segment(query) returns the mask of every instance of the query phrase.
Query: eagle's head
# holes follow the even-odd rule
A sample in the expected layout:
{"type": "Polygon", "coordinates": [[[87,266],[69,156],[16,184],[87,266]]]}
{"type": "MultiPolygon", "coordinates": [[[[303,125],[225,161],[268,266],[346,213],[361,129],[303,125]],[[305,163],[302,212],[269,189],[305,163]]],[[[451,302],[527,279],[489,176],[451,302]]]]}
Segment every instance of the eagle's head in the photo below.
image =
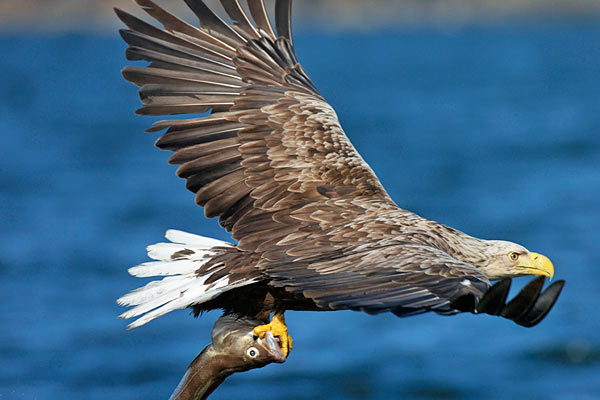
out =
{"type": "Polygon", "coordinates": [[[486,242],[484,259],[477,266],[490,280],[494,280],[529,275],[541,275],[546,276],[552,279],[554,272],[554,268],[552,263],[547,257],[537,253],[531,252],[522,246],[512,242],[497,240],[491,240],[486,242]]]}

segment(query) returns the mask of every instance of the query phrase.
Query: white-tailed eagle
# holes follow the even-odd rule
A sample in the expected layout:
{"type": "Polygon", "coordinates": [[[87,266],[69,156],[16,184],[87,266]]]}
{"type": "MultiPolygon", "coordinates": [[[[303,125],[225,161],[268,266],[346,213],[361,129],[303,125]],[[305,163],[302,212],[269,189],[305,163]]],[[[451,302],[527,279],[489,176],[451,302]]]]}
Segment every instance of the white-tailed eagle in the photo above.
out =
{"type": "Polygon", "coordinates": [[[135,306],[120,316],[124,318],[138,317],[129,327],[137,327],[175,309],[192,307],[197,315],[206,310],[218,309],[266,322],[254,330],[258,337],[269,331],[278,336],[286,353],[292,348],[283,317],[284,310],[358,310],[373,314],[389,311],[401,317],[429,311],[445,314],[465,312],[497,314],[528,327],[545,317],[559,295],[564,281],[556,282],[542,293],[544,276],[553,277],[553,264],[545,257],[508,241],[482,240],[398,207],[346,136],[332,107],[326,102],[296,58],[291,35],[291,0],[276,0],[273,27],[262,0],[248,0],[245,8],[236,0],[220,0],[232,23],[225,22],[200,0],[184,0],[199,19],[199,27],[188,24],[148,0],[135,0],[145,12],[162,24],[162,29],[117,9],[117,14],[128,27],[120,33],[129,46],[126,52],[128,60],[151,62],[146,67],[128,66],[122,71],[125,78],[138,86],[143,106],[136,113],[147,115],[201,114],[189,119],[172,119],[155,123],[149,132],[165,131],[155,145],[174,152],[169,163],[180,165],[177,172],[208,217],[216,217],[238,243],[228,243],[174,230],[166,231],[169,242],[149,246],[148,255],[154,260],[129,269],[130,274],[140,277],[163,277],[118,299],[120,305],[135,306]],[[506,303],[511,277],[540,274],[511,301],[506,303]]]}

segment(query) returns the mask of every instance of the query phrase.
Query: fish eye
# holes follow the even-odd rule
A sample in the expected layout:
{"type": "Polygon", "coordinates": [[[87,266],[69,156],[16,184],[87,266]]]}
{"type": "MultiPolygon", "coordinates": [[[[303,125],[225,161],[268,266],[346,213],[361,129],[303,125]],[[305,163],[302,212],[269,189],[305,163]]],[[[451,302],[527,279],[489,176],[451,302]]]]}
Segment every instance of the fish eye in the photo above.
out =
{"type": "Polygon", "coordinates": [[[510,259],[513,261],[517,261],[519,258],[519,253],[515,252],[511,252],[510,255],[510,259]]]}
{"type": "Polygon", "coordinates": [[[259,353],[258,349],[254,347],[251,347],[247,349],[246,353],[248,357],[252,358],[252,359],[257,357],[259,353]]]}

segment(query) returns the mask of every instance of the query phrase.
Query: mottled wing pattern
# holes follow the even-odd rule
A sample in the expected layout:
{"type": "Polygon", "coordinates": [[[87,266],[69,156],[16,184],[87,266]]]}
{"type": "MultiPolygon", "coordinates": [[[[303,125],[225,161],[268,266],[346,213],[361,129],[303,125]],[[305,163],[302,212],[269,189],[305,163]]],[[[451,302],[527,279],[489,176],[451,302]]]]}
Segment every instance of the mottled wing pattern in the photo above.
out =
{"type": "Polygon", "coordinates": [[[200,20],[200,27],[194,27],[167,12],[149,0],[135,0],[149,15],[163,24],[163,30],[117,9],[118,15],[129,28],[120,32],[128,44],[127,59],[150,61],[147,67],[125,67],[124,77],[139,86],[143,106],[137,113],[149,115],[204,114],[194,118],[156,122],[150,131],[167,130],[157,142],[157,146],[175,152],[169,162],[180,165],[177,171],[209,217],[219,217],[220,222],[239,241],[238,248],[252,265],[241,265],[238,255],[230,272],[257,271],[276,285],[312,298],[323,308],[351,308],[374,311],[444,307],[459,295],[472,292],[477,298],[490,283],[472,267],[460,263],[437,249],[399,241],[393,227],[400,218],[413,216],[395,206],[368,165],[361,158],[344,133],[334,111],[321,96],[298,62],[292,46],[289,0],[276,0],[276,30],[272,26],[261,0],[247,0],[248,14],[236,0],[220,0],[233,25],[227,24],[199,0],[185,0],[200,20]]]}
{"type": "MultiPolygon", "coordinates": [[[[461,263],[441,251],[428,246],[405,243],[356,250],[338,258],[312,262],[304,268],[295,268],[294,280],[287,279],[288,271],[282,271],[282,277],[288,290],[300,292],[312,299],[323,308],[360,310],[369,313],[391,311],[398,315],[410,315],[431,310],[441,313],[451,313],[457,310],[471,310],[489,286],[487,279],[467,264],[461,263]]],[[[278,277],[279,268],[275,267],[270,271],[271,276],[278,277]]]]}

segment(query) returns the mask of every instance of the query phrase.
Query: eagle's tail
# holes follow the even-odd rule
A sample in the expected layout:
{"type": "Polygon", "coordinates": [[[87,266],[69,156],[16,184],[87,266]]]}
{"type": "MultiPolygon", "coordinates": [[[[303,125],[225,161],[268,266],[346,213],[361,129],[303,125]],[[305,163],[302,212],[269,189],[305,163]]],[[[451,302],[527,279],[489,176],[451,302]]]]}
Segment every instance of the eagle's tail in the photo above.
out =
{"type": "Polygon", "coordinates": [[[171,243],[158,243],[147,247],[149,257],[157,261],[143,263],[128,270],[131,275],[139,277],[149,277],[166,276],[162,279],[153,281],[119,298],[116,303],[125,306],[136,306],[118,317],[123,318],[140,317],[128,325],[128,330],[142,325],[173,310],[185,308],[195,304],[203,303],[214,298],[225,291],[254,282],[252,279],[230,282],[228,275],[222,273],[226,265],[215,263],[208,268],[202,268],[210,261],[219,256],[232,251],[238,251],[232,244],[222,241],[175,230],[167,230],[166,237],[171,243]],[[217,279],[210,279],[214,273],[220,273],[221,277],[217,279]]]}

